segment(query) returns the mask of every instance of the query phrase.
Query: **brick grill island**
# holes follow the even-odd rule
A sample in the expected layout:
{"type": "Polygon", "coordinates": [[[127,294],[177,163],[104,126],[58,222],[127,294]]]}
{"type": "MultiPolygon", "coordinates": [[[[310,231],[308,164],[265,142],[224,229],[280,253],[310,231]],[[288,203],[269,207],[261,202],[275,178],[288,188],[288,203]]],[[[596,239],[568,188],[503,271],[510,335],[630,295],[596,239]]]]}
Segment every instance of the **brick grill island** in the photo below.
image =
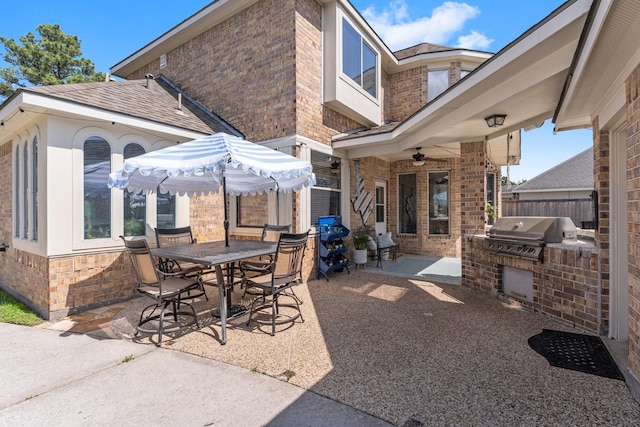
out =
{"type": "Polygon", "coordinates": [[[570,218],[558,217],[503,217],[484,235],[474,235],[469,238],[467,272],[463,278],[463,284],[485,290],[512,302],[556,318],[572,326],[598,334],[605,333],[608,327],[601,319],[608,319],[608,290],[602,289],[598,267],[599,252],[593,242],[587,239],[578,238],[578,231],[570,218]]]}

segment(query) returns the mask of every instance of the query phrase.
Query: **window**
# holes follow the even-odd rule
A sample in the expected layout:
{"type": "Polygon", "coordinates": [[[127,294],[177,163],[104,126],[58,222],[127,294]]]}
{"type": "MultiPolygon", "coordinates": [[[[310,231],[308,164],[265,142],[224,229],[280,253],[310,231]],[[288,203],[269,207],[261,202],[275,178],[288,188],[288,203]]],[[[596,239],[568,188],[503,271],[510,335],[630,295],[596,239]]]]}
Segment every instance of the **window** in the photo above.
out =
{"type": "Polygon", "coordinates": [[[377,98],[377,54],[353,27],[344,19],[342,19],[342,72],[350,78],[372,96],[377,98]]]}
{"type": "MultiPolygon", "coordinates": [[[[496,173],[487,173],[486,178],[486,186],[487,208],[487,212],[495,212],[496,202],[495,181],[496,173]]],[[[494,225],[494,216],[489,214],[487,217],[487,225],[494,225]]]]}
{"type": "MultiPolygon", "coordinates": [[[[146,233],[146,194],[135,194],[130,191],[125,189],[123,192],[124,202],[124,236],[144,236],[146,233]]],[[[123,156],[125,160],[145,153],[145,150],[139,144],[131,143],[125,146],[123,156]]]]}
{"type": "Polygon", "coordinates": [[[31,210],[32,214],[31,229],[31,241],[38,241],[38,167],[38,142],[37,137],[34,137],[32,144],[31,171],[31,210]]]}
{"type": "Polygon", "coordinates": [[[168,192],[164,194],[157,194],[157,203],[156,228],[176,228],[176,197],[169,194],[168,192]]]}
{"type": "Polygon", "coordinates": [[[415,173],[410,173],[408,174],[401,174],[398,178],[398,199],[400,202],[401,209],[399,209],[399,232],[414,234],[417,232],[417,218],[416,214],[417,210],[417,190],[416,192],[417,179],[415,173]]]}
{"type": "Polygon", "coordinates": [[[14,229],[14,237],[20,237],[20,222],[21,218],[20,209],[21,205],[20,196],[20,151],[19,146],[17,146],[15,152],[14,184],[14,216],[15,220],[14,229]]]}
{"type": "Polygon", "coordinates": [[[108,177],[111,170],[111,152],[110,145],[103,139],[99,137],[91,137],[84,141],[83,155],[84,159],[84,239],[98,239],[111,237],[111,190],[107,187],[108,177]]]}
{"type": "Polygon", "coordinates": [[[376,210],[376,222],[378,223],[382,222],[386,222],[385,215],[385,208],[386,204],[385,201],[385,187],[376,186],[375,190],[376,210]]]}
{"type": "Polygon", "coordinates": [[[448,88],[449,70],[436,70],[434,71],[428,71],[428,78],[427,101],[430,102],[442,93],[448,88]]]}
{"type": "Polygon", "coordinates": [[[461,70],[461,75],[460,77],[461,79],[467,76],[471,71],[469,70],[461,70]]]}
{"type": "Polygon", "coordinates": [[[311,188],[311,225],[318,226],[318,216],[337,216],[341,215],[341,208],[340,204],[341,194],[341,174],[337,173],[331,168],[331,164],[334,158],[325,154],[315,151],[311,151],[311,161],[316,178],[316,185],[311,188]]]}
{"type": "Polygon", "coordinates": [[[428,182],[430,199],[429,200],[429,235],[449,235],[449,172],[429,172],[428,182]]]}
{"type": "Polygon", "coordinates": [[[21,235],[25,240],[28,236],[28,217],[29,213],[28,206],[29,169],[28,158],[28,145],[26,142],[23,147],[23,156],[22,161],[23,165],[22,170],[22,187],[21,202],[23,206],[22,213],[22,233],[21,235]]]}

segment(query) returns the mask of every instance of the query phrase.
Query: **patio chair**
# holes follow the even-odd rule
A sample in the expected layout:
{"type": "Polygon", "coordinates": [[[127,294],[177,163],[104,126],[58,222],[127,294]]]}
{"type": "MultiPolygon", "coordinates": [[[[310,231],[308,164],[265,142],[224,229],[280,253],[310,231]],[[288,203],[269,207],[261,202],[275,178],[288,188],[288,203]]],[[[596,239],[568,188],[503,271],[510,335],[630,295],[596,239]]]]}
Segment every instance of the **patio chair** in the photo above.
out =
{"type": "Polygon", "coordinates": [[[276,325],[295,322],[299,317],[304,322],[300,308],[299,299],[290,290],[302,282],[302,263],[308,239],[308,232],[299,234],[281,233],[278,243],[278,249],[269,266],[267,273],[253,277],[244,278],[245,286],[251,286],[262,290],[262,295],[255,297],[251,304],[249,318],[247,325],[251,323],[252,319],[258,323],[271,325],[271,336],[275,335],[276,325]],[[294,309],[297,313],[289,316],[281,315],[280,310],[283,306],[294,309]],[[254,320],[254,314],[270,308],[269,320],[263,320],[259,314],[254,320]],[[294,303],[281,304],[279,299],[285,297],[291,298],[294,303]],[[270,301],[265,300],[270,296],[270,301]]]}
{"type": "MultiPolygon", "coordinates": [[[[163,272],[167,274],[180,274],[189,278],[197,277],[199,279],[206,275],[214,273],[213,269],[208,269],[203,265],[186,262],[180,262],[171,259],[159,258],[158,263],[158,268],[163,272]]],[[[156,242],[158,248],[191,244],[196,243],[192,233],[191,226],[167,229],[155,228],[156,242]]],[[[202,280],[199,280],[200,288],[194,292],[192,292],[183,299],[194,299],[203,296],[208,300],[202,280]]]]}
{"type": "MultiPolygon", "coordinates": [[[[273,257],[272,256],[267,259],[259,258],[242,261],[239,265],[239,271],[241,276],[241,280],[245,283],[244,278],[247,277],[262,275],[268,273],[268,269],[272,264],[273,257]]],[[[284,233],[289,233],[291,229],[291,225],[277,225],[265,224],[262,231],[261,240],[271,242],[278,242],[281,234],[284,233]]],[[[255,288],[245,286],[243,296],[248,295],[262,295],[263,291],[260,289],[253,289],[255,288]]]]}
{"type": "Polygon", "coordinates": [[[134,269],[138,285],[136,291],[146,297],[151,298],[154,302],[142,310],[136,330],[136,335],[140,332],[152,334],[157,333],[159,337],[157,346],[161,345],[164,333],[171,332],[187,328],[194,324],[199,327],[196,313],[192,305],[183,301],[183,296],[202,287],[199,278],[188,278],[178,273],[169,273],[159,270],[150,251],[146,240],[127,240],[121,235],[134,269]],[[190,311],[180,311],[181,304],[189,307],[190,311]],[[169,327],[165,327],[165,322],[169,322],[169,327]]]}

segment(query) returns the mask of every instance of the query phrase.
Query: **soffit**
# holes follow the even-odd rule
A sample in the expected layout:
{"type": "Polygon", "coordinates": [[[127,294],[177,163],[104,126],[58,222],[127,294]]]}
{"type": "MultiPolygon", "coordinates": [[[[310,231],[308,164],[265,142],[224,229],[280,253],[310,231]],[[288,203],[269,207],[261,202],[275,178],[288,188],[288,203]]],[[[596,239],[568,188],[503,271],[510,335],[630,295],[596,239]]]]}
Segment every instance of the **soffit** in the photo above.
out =
{"type": "Polygon", "coordinates": [[[624,88],[625,80],[640,59],[640,48],[637,30],[640,26],[640,1],[609,1],[600,2],[594,14],[594,23],[585,36],[585,44],[576,63],[576,68],[569,85],[567,95],[559,109],[556,121],[556,128],[560,130],[581,127],[590,127],[594,117],[607,108],[620,109],[624,107],[624,97],[616,95],[624,88]],[[614,106],[607,105],[614,102],[614,106]]]}

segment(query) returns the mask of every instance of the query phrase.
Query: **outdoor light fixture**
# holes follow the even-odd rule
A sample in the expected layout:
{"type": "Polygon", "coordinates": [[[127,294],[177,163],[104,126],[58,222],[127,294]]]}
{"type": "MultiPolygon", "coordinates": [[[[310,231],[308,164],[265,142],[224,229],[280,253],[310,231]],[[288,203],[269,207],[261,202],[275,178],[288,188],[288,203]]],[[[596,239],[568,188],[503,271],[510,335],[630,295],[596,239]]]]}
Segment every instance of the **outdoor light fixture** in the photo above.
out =
{"type": "Polygon", "coordinates": [[[502,126],[504,123],[506,116],[505,114],[495,114],[485,118],[485,120],[487,124],[490,128],[502,126]]]}
{"type": "Polygon", "coordinates": [[[341,173],[340,172],[340,168],[341,164],[337,159],[331,163],[331,167],[332,173],[337,174],[341,173]]]}
{"type": "Polygon", "coordinates": [[[413,163],[414,166],[423,166],[425,163],[424,159],[424,155],[419,152],[419,151],[421,148],[422,147],[417,147],[416,149],[417,153],[412,156],[414,160],[413,163]]]}

